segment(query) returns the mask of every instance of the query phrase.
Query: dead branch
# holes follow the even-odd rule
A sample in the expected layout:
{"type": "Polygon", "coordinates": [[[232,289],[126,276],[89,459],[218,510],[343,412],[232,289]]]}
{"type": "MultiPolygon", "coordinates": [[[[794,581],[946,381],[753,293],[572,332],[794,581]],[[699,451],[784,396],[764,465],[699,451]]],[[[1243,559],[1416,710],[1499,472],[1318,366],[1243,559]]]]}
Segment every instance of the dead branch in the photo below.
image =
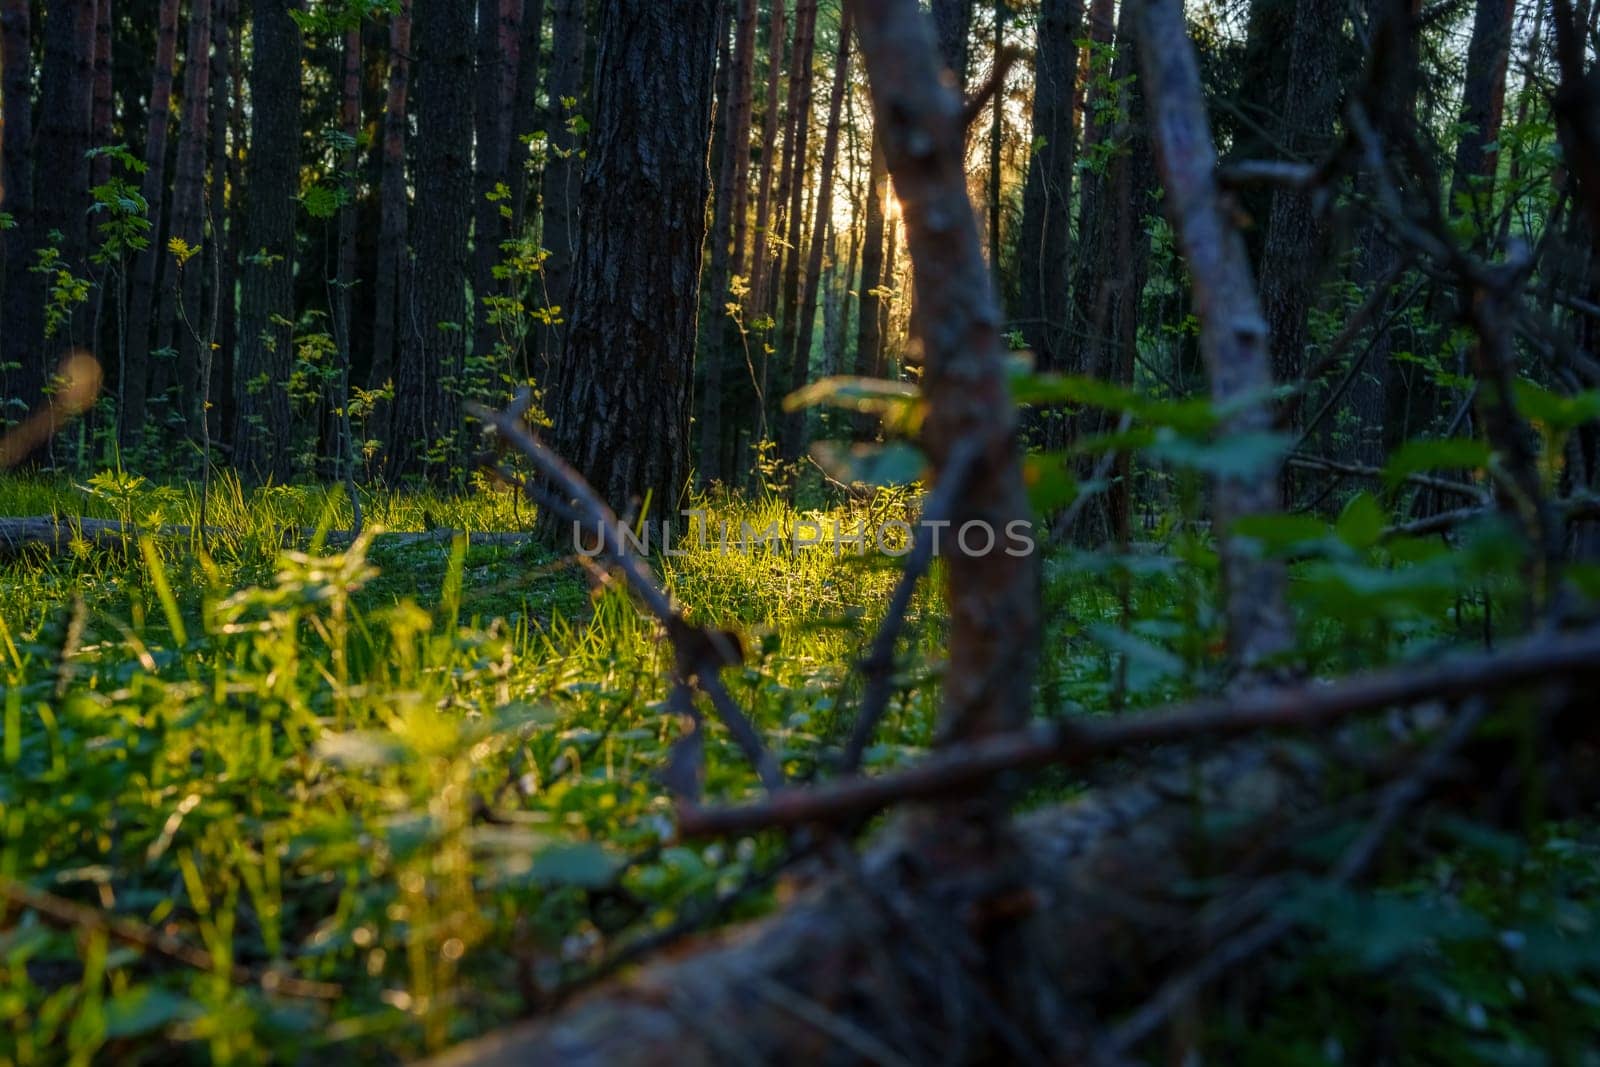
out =
{"type": "Polygon", "coordinates": [[[1560,638],[1535,638],[1492,655],[1452,657],[1429,666],[1410,664],[1335,683],[1256,690],[1230,698],[1202,700],[1162,711],[1110,719],[1074,717],[976,741],[955,752],[934,755],[911,767],[874,777],[855,777],[808,790],[785,790],[755,804],[717,809],[680,808],[679,831],[685,837],[727,836],[816,824],[845,825],[905,801],[924,801],[973,788],[1003,774],[1055,765],[1082,765],[1103,756],[1156,744],[1217,740],[1263,730],[1322,728],[1352,717],[1427,700],[1449,700],[1513,689],[1549,676],[1600,674],[1600,627],[1560,638]]]}
{"type": "Polygon", "coordinates": [[[767,790],[781,788],[783,774],[755,728],[720,681],[717,669],[736,658],[725,635],[688,622],[655,579],[646,562],[630,549],[627,530],[609,506],[603,502],[584,478],[531,432],[522,417],[522,401],[503,413],[474,404],[470,412],[494,429],[552,483],[566,502],[551,500],[594,535],[598,552],[606,557],[621,574],[631,590],[664,627],[668,638],[679,651],[678,672],[683,681],[691,682],[707,695],[720,719],[749,760],[767,790]]]}

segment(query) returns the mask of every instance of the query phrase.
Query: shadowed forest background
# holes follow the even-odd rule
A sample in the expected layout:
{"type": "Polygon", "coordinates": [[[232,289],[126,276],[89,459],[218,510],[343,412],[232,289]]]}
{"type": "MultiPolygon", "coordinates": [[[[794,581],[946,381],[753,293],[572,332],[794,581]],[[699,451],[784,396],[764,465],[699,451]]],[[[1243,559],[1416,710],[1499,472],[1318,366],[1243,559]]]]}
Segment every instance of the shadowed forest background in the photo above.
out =
{"type": "Polygon", "coordinates": [[[0,1064],[424,1059],[450,1063],[1600,1063],[1600,611],[1600,4],[1571,0],[0,0],[0,1064]]]}

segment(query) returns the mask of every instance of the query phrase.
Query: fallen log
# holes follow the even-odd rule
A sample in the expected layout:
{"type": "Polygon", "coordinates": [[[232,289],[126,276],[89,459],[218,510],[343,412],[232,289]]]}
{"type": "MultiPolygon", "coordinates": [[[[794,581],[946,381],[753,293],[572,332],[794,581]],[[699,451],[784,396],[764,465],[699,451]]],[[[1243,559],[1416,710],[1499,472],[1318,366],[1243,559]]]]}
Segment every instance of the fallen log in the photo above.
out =
{"type": "MultiPolygon", "coordinates": [[[[1265,903],[1260,876],[1293,867],[1287,848],[1297,828],[1331,802],[1330,783],[1349,780],[1351,768],[1340,745],[1307,746],[1255,740],[1234,742],[1208,757],[1170,754],[1162,768],[1069,804],[1022,816],[999,847],[946,809],[903,811],[859,860],[835,848],[833,871],[802,890],[784,910],[765,920],[707,936],[691,951],[646,966],[627,979],[583,995],[549,1018],[514,1026],[452,1050],[434,1062],[445,1067],[487,1067],[525,1063],[673,1065],[763,1063],[1097,1062],[1115,1021],[1141,1005],[1171,972],[1259,918],[1265,903]],[[1207,896],[1195,892],[1222,871],[1248,872],[1207,896]],[[979,849],[1007,859],[980,869],[969,858],[979,849]]],[[[1523,685],[1549,694],[1545,748],[1591,798],[1600,782],[1591,772],[1599,726],[1552,676],[1527,676],[1523,685]]],[[[1511,759],[1504,744],[1484,740],[1407,798],[1414,803],[1443,794],[1463,804],[1501,795],[1511,759]]],[[[1381,761],[1404,777],[1423,745],[1422,730],[1396,729],[1381,761]]],[[[1378,749],[1364,734],[1363,751],[1378,749]]]]}

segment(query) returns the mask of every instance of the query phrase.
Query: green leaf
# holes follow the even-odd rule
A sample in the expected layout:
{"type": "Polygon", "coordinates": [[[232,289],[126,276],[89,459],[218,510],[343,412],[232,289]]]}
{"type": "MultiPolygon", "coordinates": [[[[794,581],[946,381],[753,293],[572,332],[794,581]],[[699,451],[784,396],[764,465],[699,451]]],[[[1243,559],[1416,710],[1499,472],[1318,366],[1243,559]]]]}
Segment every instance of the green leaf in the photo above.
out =
{"type": "Polygon", "coordinates": [[[1085,376],[1047,373],[1014,375],[1011,382],[1013,398],[1017,403],[1041,406],[1071,404],[1129,413],[1151,425],[1167,426],[1193,433],[1201,433],[1216,426],[1217,417],[1208,401],[1197,399],[1177,401],[1158,400],[1102,380],[1085,376]]]}
{"type": "Polygon", "coordinates": [[[106,1006],[106,1037],[112,1039],[129,1037],[152,1032],[180,1020],[194,1017],[199,1014],[199,1006],[189,999],[153,986],[139,986],[111,998],[106,1006]]]}
{"type": "Polygon", "coordinates": [[[1387,525],[1388,517],[1381,505],[1368,493],[1362,492],[1349,502],[1341,514],[1335,528],[1338,537],[1347,545],[1358,550],[1368,548],[1378,543],[1387,525]]]}
{"type": "Polygon", "coordinates": [[[1294,548],[1321,541],[1328,535],[1328,525],[1321,520],[1309,515],[1279,513],[1241,517],[1233,522],[1232,533],[1258,541],[1269,554],[1278,554],[1294,548]]]}
{"type": "Polygon", "coordinates": [[[1105,624],[1094,624],[1088,627],[1088,632],[1102,646],[1125,657],[1128,669],[1127,678],[1129,689],[1136,693],[1145,692],[1166,678],[1184,672],[1183,660],[1169,651],[1117,627],[1105,624]]]}
{"type": "Polygon", "coordinates": [[[1038,513],[1049,513],[1071,504],[1083,490],[1070,468],[1065,452],[1028,454],[1023,460],[1023,478],[1032,508],[1038,513]]]}
{"type": "Polygon", "coordinates": [[[885,413],[916,403],[921,394],[915,385],[885,379],[851,376],[835,376],[821,379],[806,385],[784,397],[783,409],[790,412],[817,405],[824,405],[871,413],[885,413]]]}
{"type": "Polygon", "coordinates": [[[1587,422],[1600,418],[1600,390],[1589,390],[1570,396],[1561,395],[1524,379],[1520,379],[1514,385],[1515,399],[1521,413],[1529,419],[1543,423],[1549,428],[1558,432],[1570,431],[1587,422]]]}
{"type": "Polygon", "coordinates": [[[1255,431],[1227,436],[1211,441],[1200,440],[1167,431],[1146,451],[1151,458],[1202,472],[1216,478],[1246,479],[1268,474],[1292,444],[1292,439],[1286,434],[1263,431],[1255,431]]]}
{"type": "Polygon", "coordinates": [[[893,442],[883,445],[849,444],[826,441],[814,443],[811,455],[829,476],[846,484],[862,484],[880,486],[906,485],[919,480],[926,467],[926,460],[920,450],[904,442],[893,442]]]}

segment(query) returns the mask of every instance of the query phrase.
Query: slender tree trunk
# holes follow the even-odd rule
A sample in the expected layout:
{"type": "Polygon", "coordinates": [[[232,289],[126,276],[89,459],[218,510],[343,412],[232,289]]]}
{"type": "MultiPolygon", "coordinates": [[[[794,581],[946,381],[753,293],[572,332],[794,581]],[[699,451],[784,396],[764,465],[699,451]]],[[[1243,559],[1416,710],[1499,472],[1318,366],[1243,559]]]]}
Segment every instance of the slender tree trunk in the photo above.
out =
{"type": "Polygon", "coordinates": [[[465,344],[472,317],[467,298],[472,185],[473,83],[473,13],[471,5],[426,3],[416,6],[418,112],[417,116],[414,298],[416,319],[402,333],[397,370],[393,429],[389,453],[392,473],[449,478],[460,477],[465,344]]]}
{"type": "Polygon", "coordinates": [[[1075,0],[1042,0],[1037,28],[1032,130],[1033,150],[1024,187],[1021,232],[1019,237],[1017,275],[1022,333],[1043,370],[1061,370],[1067,346],[1066,321],[1070,278],[1071,183],[1075,159],[1075,126],[1072,107],[1077,63],[1077,39],[1082,8],[1075,0]]]}
{"type": "MultiPolygon", "coordinates": [[[[805,176],[808,168],[807,148],[814,83],[813,62],[817,0],[799,0],[796,10],[795,43],[791,67],[788,123],[792,152],[786,148],[785,158],[787,175],[786,245],[782,250],[782,272],[779,343],[776,347],[779,360],[791,359],[797,341],[800,286],[800,261],[804,239],[805,176]]],[[[792,370],[785,384],[794,385],[792,370]]],[[[822,240],[822,234],[812,234],[813,240],[822,240]]],[[[792,442],[783,442],[786,454],[792,442]]],[[[780,398],[768,396],[769,405],[780,398]]]]}
{"type": "Polygon", "coordinates": [[[540,117],[537,106],[544,19],[544,0],[523,0],[517,73],[511,120],[511,136],[507,145],[508,159],[507,170],[511,194],[512,216],[511,232],[518,237],[523,235],[527,216],[528,174],[528,150],[526,139],[539,128],[540,117]]]}
{"type": "Polygon", "coordinates": [[[971,24],[973,15],[973,0],[932,0],[932,7],[941,58],[946,66],[955,76],[957,86],[964,89],[967,81],[969,62],[971,24]]]}
{"type": "MultiPolygon", "coordinates": [[[[1216,158],[1193,46],[1188,38],[1180,0],[1144,0],[1138,6],[1138,34],[1152,139],[1166,194],[1166,208],[1193,282],[1195,312],[1200,322],[1200,343],[1215,403],[1229,412],[1223,421],[1223,432],[1236,435],[1264,432],[1271,427],[1271,362],[1266,328],[1242,236],[1225,213],[1215,175],[1216,158]]],[[[1277,461],[1273,459],[1248,475],[1234,473],[1218,478],[1215,491],[1215,513],[1226,593],[1227,639],[1235,663],[1252,673],[1289,649],[1294,637],[1285,598],[1286,576],[1282,562],[1261,559],[1231,531],[1238,519],[1277,511],[1277,461]]]]}
{"type": "MultiPolygon", "coordinates": [[[[1003,255],[1002,236],[1002,156],[1004,125],[1004,84],[995,84],[991,105],[991,118],[988,157],[987,201],[989,262],[998,280],[1003,255]]],[[[993,61],[998,71],[1003,50],[1007,8],[1005,0],[995,0],[993,11],[993,61]]]]}
{"type": "Polygon", "coordinates": [[[880,141],[874,129],[866,192],[859,292],[859,317],[856,374],[881,378],[886,372],[883,360],[880,288],[884,285],[885,202],[887,172],[880,141]]]}
{"type": "Polygon", "coordinates": [[[1468,215],[1475,222],[1475,246],[1482,250],[1490,237],[1494,180],[1498,159],[1498,145],[1504,109],[1505,89],[1514,14],[1514,0],[1477,0],[1466,62],[1467,79],[1464,88],[1459,122],[1462,132],[1457,143],[1451,178],[1449,211],[1468,215]]]}
{"type": "Polygon", "coordinates": [[[509,195],[506,168],[511,137],[511,104],[519,65],[520,35],[520,12],[512,12],[510,0],[478,0],[478,48],[474,215],[474,256],[473,285],[475,330],[474,353],[482,357],[492,354],[499,337],[499,328],[490,322],[491,311],[485,300],[498,294],[502,287],[494,276],[506,230],[501,211],[504,201],[494,194],[502,184],[509,195]]]}
{"type": "Polygon", "coordinates": [[[740,343],[737,324],[731,321],[724,304],[732,301],[730,278],[744,274],[749,188],[749,144],[752,119],[757,0],[738,0],[727,106],[724,111],[724,144],[717,187],[707,283],[711,321],[703,326],[708,341],[701,393],[699,474],[702,481],[721,480],[726,474],[721,465],[723,426],[724,378],[729,372],[733,348],[740,343]]]}
{"type": "Polygon", "coordinates": [[[594,122],[588,146],[570,327],[562,355],[555,433],[557,447],[606,499],[625,512],[648,500],[654,517],[672,513],[684,486],[689,462],[689,410],[701,259],[706,233],[707,169],[719,5],[717,0],[683,0],[668,7],[651,0],[614,0],[602,7],[594,88],[594,122]],[[671,205],[671,209],[642,215],[639,205],[671,205]]]}
{"type": "MultiPolygon", "coordinates": [[[[209,138],[208,121],[211,27],[211,4],[205,0],[193,0],[186,46],[182,110],[172,200],[170,236],[197,250],[204,245],[204,173],[209,138]]],[[[166,354],[154,367],[152,397],[166,408],[173,430],[198,438],[198,414],[199,350],[195,335],[201,328],[202,259],[179,269],[176,257],[169,257],[157,323],[157,348],[166,354]]]]}
{"type": "Polygon", "coordinates": [[[226,371],[231,358],[235,334],[238,239],[238,189],[234,182],[234,154],[230,150],[230,99],[238,73],[233,66],[238,0],[216,0],[213,15],[210,175],[207,214],[210,237],[205,251],[207,282],[212,288],[207,297],[205,338],[213,347],[202,376],[200,406],[206,436],[215,441],[227,424],[220,406],[215,403],[223,383],[219,370],[226,371]]]}
{"type": "Polygon", "coordinates": [[[751,308],[766,308],[765,295],[770,287],[770,236],[773,218],[773,190],[779,126],[784,120],[779,107],[779,91],[784,68],[783,55],[785,43],[785,0],[770,0],[767,49],[768,69],[764,106],[762,141],[754,235],[754,246],[751,261],[751,308]]]}
{"type": "Polygon", "coordinates": [[[354,513],[353,526],[360,526],[360,503],[355,488],[357,450],[350,415],[352,371],[354,359],[354,290],[357,283],[357,204],[359,155],[357,146],[362,116],[362,34],[359,26],[347,29],[343,42],[340,124],[348,147],[342,158],[344,200],[339,216],[337,275],[333,313],[335,339],[339,349],[339,377],[335,402],[337,406],[335,435],[337,460],[334,467],[345,482],[354,513]]]}
{"type": "MultiPolygon", "coordinates": [[[[388,82],[384,112],[380,173],[380,220],[376,271],[374,281],[374,321],[373,356],[368,385],[378,389],[393,379],[399,309],[398,295],[402,259],[405,255],[409,200],[406,178],[406,145],[409,121],[408,102],[411,55],[411,0],[404,0],[390,21],[388,82]]],[[[387,436],[386,411],[377,416],[374,427],[387,436]]]]}
{"type": "Polygon", "coordinates": [[[173,78],[177,44],[179,0],[161,0],[150,97],[144,162],[146,166],[141,188],[151,223],[149,245],[134,259],[128,304],[127,347],[122,383],[121,440],[125,448],[137,442],[144,431],[150,370],[151,329],[164,230],[165,171],[173,78]]]}
{"type": "Polygon", "coordinates": [[[245,480],[287,480],[293,473],[294,440],[288,386],[293,361],[294,279],[300,136],[301,35],[291,13],[300,9],[299,0],[254,0],[251,129],[247,200],[244,223],[241,309],[235,379],[234,467],[245,480]]]}
{"type": "MultiPolygon", "coordinates": [[[[834,180],[845,91],[849,77],[851,17],[852,8],[848,3],[842,10],[820,172],[815,197],[815,211],[802,298],[800,303],[790,370],[790,388],[798,389],[808,382],[819,286],[822,281],[823,260],[830,230],[834,180]]],[[[789,412],[785,427],[787,441],[785,451],[789,458],[797,458],[805,446],[805,410],[789,412]]]]}
{"type": "MultiPolygon", "coordinates": [[[[112,144],[114,115],[113,82],[113,23],[112,0],[96,0],[94,55],[94,75],[91,144],[97,148],[112,144]]],[[[91,171],[91,187],[97,187],[105,184],[111,176],[111,160],[109,156],[99,156],[94,161],[91,171]]]]}
{"type": "Polygon", "coordinates": [[[553,0],[553,50],[547,84],[549,111],[545,119],[549,153],[541,184],[542,208],[541,246],[547,254],[543,269],[544,297],[549,306],[560,311],[554,316],[561,320],[543,327],[536,333],[540,364],[536,372],[546,380],[561,351],[570,309],[575,249],[574,240],[582,172],[573,122],[581,112],[583,61],[586,44],[584,0],[553,0]]]}
{"type": "Polygon", "coordinates": [[[35,298],[35,287],[28,269],[33,255],[32,29],[29,0],[3,0],[0,4],[0,62],[3,66],[3,143],[0,147],[0,209],[12,216],[14,228],[0,233],[0,250],[4,259],[0,282],[4,286],[0,312],[0,405],[0,427],[19,417],[38,400],[44,383],[42,358],[38,354],[38,338],[42,332],[42,309],[35,298]]]}
{"type": "MultiPolygon", "coordinates": [[[[91,138],[96,0],[59,0],[50,5],[44,21],[44,59],[40,85],[39,122],[35,132],[35,236],[41,248],[60,234],[58,268],[85,280],[91,274],[88,259],[88,222],[90,166],[87,156],[91,138]]],[[[70,309],[52,333],[47,319],[39,372],[43,379],[58,352],[87,340],[87,317],[80,306],[70,309]]],[[[42,276],[35,281],[35,298],[48,304],[50,282],[42,276]]]]}

